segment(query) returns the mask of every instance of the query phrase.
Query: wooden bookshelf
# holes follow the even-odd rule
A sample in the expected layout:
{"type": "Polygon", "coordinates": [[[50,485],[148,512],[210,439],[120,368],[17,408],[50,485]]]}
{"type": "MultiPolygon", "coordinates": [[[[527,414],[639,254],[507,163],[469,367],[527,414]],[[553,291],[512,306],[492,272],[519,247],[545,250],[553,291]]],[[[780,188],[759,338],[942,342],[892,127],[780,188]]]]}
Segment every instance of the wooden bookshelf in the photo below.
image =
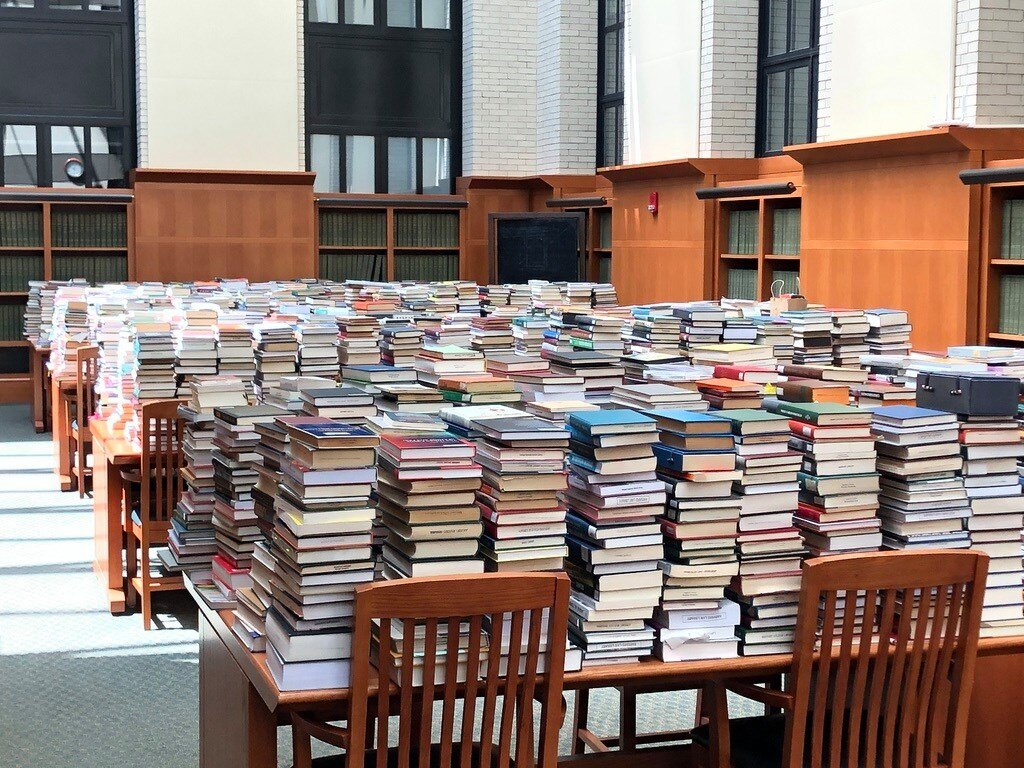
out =
{"type": "Polygon", "coordinates": [[[980,287],[979,320],[983,343],[1007,346],[1024,346],[1024,184],[999,184],[982,188],[982,214],[980,287]]]}
{"type": "Polygon", "coordinates": [[[783,292],[794,292],[798,290],[800,263],[800,229],[801,203],[799,189],[794,195],[783,198],[749,198],[725,199],[717,203],[717,236],[715,240],[714,278],[715,296],[762,301],[770,299],[772,283],[779,278],[784,281],[783,292]]]}
{"type": "Polygon", "coordinates": [[[567,213],[583,213],[584,219],[585,247],[580,259],[579,279],[594,282],[611,282],[612,258],[612,210],[610,205],[586,206],[570,206],[562,208],[567,213]]]}
{"type": "Polygon", "coordinates": [[[407,197],[375,194],[372,198],[357,195],[327,194],[316,196],[318,278],[339,281],[350,279],[377,281],[404,280],[443,281],[460,279],[462,264],[462,243],[465,226],[465,199],[457,195],[407,197]]]}
{"type": "Polygon", "coordinates": [[[24,401],[29,395],[29,343],[23,336],[23,321],[29,281],[35,280],[83,278],[92,282],[125,281],[134,279],[133,246],[133,209],[130,192],[126,190],[78,190],[26,189],[9,190],[0,204],[0,402],[24,401]]]}

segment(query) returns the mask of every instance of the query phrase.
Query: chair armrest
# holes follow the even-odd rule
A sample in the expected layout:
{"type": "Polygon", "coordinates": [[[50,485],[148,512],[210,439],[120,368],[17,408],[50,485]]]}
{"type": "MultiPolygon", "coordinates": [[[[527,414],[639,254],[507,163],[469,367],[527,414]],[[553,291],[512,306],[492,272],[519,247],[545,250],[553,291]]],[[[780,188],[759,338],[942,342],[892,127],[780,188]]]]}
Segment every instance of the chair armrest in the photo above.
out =
{"type": "Polygon", "coordinates": [[[313,737],[318,740],[336,747],[347,749],[349,741],[349,734],[348,729],[322,722],[310,720],[296,712],[292,712],[291,716],[293,728],[302,733],[313,737]]]}
{"type": "Polygon", "coordinates": [[[793,702],[793,696],[784,692],[772,690],[741,681],[724,681],[724,688],[744,697],[767,705],[784,709],[792,708],[793,702]]]}

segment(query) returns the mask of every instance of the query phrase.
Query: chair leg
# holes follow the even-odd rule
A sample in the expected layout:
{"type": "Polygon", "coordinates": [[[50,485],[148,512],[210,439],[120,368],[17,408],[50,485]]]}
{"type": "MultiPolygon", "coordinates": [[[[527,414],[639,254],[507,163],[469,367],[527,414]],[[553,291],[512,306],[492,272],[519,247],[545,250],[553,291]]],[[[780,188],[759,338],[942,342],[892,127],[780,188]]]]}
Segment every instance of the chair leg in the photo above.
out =
{"type": "Polygon", "coordinates": [[[292,733],[293,751],[293,768],[311,768],[312,764],[311,745],[311,739],[310,734],[293,719],[292,733]]]}
{"type": "Polygon", "coordinates": [[[70,467],[70,475],[69,479],[74,486],[78,484],[77,464],[78,442],[74,437],[69,435],[67,441],[67,445],[66,449],[68,466],[70,467]]]}
{"type": "Polygon", "coordinates": [[[577,755],[585,754],[586,750],[586,743],[580,735],[580,730],[588,728],[589,694],[589,689],[577,689],[576,694],[573,721],[573,749],[572,754],[577,755]]]}
{"type": "Polygon", "coordinates": [[[623,752],[636,752],[637,744],[637,723],[636,716],[637,692],[629,686],[623,686],[620,690],[620,732],[619,749],[623,752]]]}
{"type": "Polygon", "coordinates": [[[126,598],[126,608],[130,613],[135,610],[138,600],[138,595],[133,581],[138,575],[138,560],[137,541],[133,533],[129,532],[125,535],[126,543],[125,551],[126,571],[126,578],[125,582],[126,598]]]}
{"type": "Polygon", "coordinates": [[[144,629],[147,631],[151,629],[152,621],[152,594],[150,586],[150,572],[148,542],[140,541],[141,598],[142,616],[144,629]]]}

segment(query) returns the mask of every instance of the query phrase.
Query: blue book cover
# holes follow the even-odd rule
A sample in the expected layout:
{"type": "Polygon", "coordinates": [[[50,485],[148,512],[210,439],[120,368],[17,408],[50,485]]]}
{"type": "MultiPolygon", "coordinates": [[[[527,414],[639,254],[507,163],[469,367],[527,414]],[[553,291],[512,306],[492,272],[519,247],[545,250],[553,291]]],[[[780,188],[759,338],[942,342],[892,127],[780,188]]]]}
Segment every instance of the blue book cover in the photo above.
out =
{"type": "Polygon", "coordinates": [[[618,409],[614,410],[606,410],[575,412],[569,414],[567,420],[570,426],[575,428],[584,433],[591,433],[597,428],[621,426],[632,427],[648,425],[652,426],[656,425],[655,420],[645,415],[629,409],[618,409]]]}
{"type": "Polygon", "coordinates": [[[657,462],[658,467],[678,472],[682,472],[682,461],[684,453],[668,446],[656,444],[652,446],[657,462]]]}
{"type": "Polygon", "coordinates": [[[295,427],[297,431],[319,438],[331,438],[344,437],[353,438],[376,437],[376,433],[364,426],[347,424],[327,419],[322,422],[313,423],[305,421],[295,427]]]}
{"type": "Polygon", "coordinates": [[[730,421],[722,417],[701,412],[697,412],[685,409],[656,409],[645,412],[649,415],[655,418],[662,418],[685,423],[712,423],[717,422],[722,425],[723,432],[730,432],[730,421]]]}
{"type": "Polygon", "coordinates": [[[892,406],[886,406],[875,409],[873,413],[886,419],[897,420],[901,421],[924,418],[930,418],[938,416],[949,416],[948,412],[933,409],[929,409],[915,406],[897,405],[892,406]]]}
{"type": "Polygon", "coordinates": [[[580,467],[588,471],[593,472],[597,472],[597,461],[587,458],[575,453],[570,453],[566,456],[570,464],[580,467]]]}

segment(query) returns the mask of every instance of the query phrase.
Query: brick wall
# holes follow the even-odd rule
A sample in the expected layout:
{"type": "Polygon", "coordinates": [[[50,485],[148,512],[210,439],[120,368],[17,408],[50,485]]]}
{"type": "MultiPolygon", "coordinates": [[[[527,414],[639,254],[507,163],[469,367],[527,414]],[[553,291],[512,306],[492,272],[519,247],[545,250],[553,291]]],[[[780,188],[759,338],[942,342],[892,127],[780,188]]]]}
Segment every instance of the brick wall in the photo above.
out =
{"type": "Polygon", "coordinates": [[[753,157],[756,119],[758,13],[758,0],[703,0],[701,25],[700,154],[706,157],[753,157]]]}
{"type": "Polygon", "coordinates": [[[957,0],[957,32],[954,93],[954,115],[957,120],[978,125],[1017,124],[1024,123],[1024,0],[957,0]]]}

